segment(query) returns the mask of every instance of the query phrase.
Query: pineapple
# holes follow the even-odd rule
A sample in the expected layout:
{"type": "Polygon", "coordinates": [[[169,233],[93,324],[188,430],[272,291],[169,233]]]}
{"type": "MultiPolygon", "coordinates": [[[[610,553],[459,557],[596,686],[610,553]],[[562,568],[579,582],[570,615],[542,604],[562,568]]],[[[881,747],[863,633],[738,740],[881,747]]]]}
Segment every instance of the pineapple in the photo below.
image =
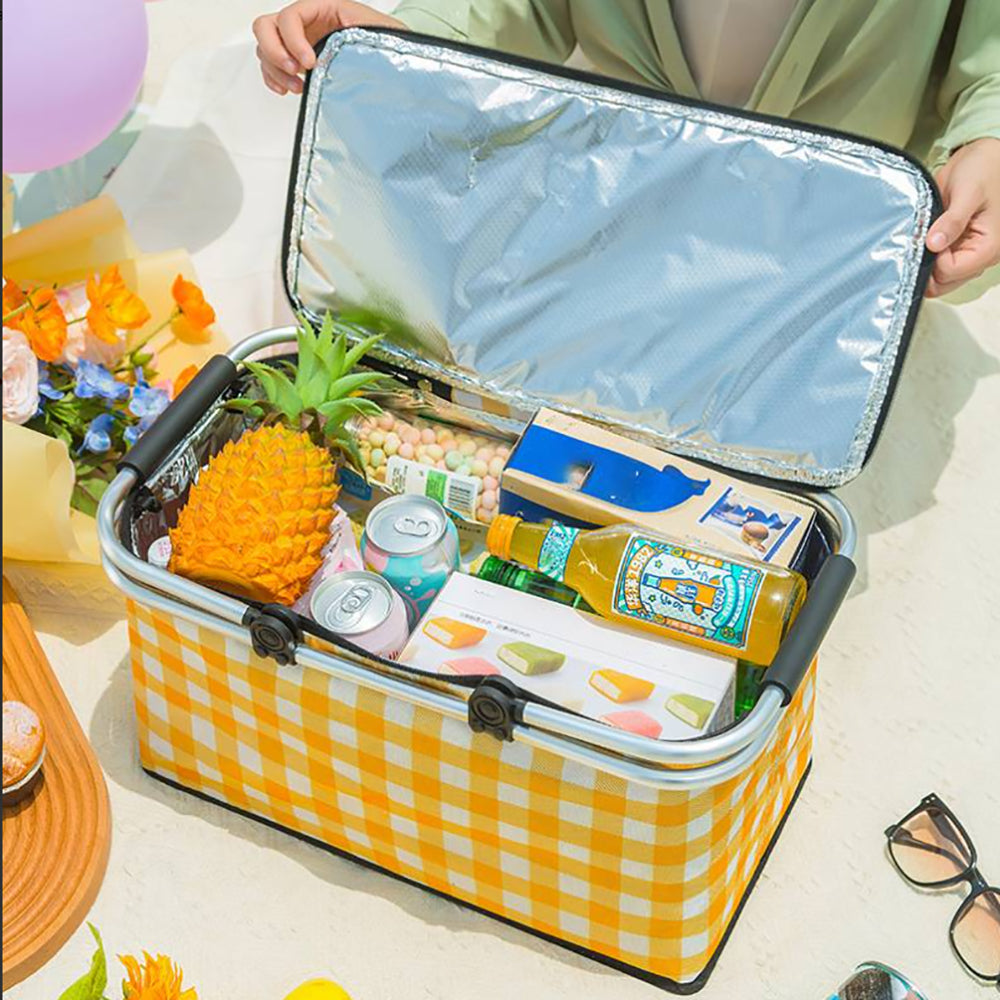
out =
{"type": "Polygon", "coordinates": [[[354,415],[371,416],[382,412],[374,402],[354,394],[376,385],[384,376],[372,372],[352,373],[352,369],[379,337],[370,337],[348,349],[344,331],[334,335],[334,322],[328,314],[317,334],[303,317],[298,334],[298,361],[292,377],[281,368],[247,362],[265,398],[233,400],[227,405],[261,421],[258,426],[223,447],[199,476],[171,534],[172,554],[169,568],[180,575],[231,594],[268,603],[293,604],[308,588],[311,578],[321,566],[339,488],[336,482],[337,463],[345,460],[360,469],[360,457],[346,421],[354,415]]]}

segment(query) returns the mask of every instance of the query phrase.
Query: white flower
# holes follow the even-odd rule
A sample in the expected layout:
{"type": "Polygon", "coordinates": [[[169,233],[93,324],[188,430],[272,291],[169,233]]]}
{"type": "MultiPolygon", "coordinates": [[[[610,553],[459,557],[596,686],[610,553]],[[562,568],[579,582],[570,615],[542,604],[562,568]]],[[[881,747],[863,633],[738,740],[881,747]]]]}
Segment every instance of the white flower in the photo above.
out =
{"type": "Polygon", "coordinates": [[[19,331],[3,327],[3,419],[19,424],[24,424],[34,416],[38,408],[38,361],[26,337],[19,331]]]}
{"type": "Polygon", "coordinates": [[[69,323],[67,330],[67,338],[60,362],[74,366],[82,359],[109,367],[113,366],[123,354],[125,349],[124,337],[120,337],[118,344],[109,344],[94,335],[86,321],[72,322],[80,317],[85,316],[89,306],[85,286],[83,282],[57,290],[57,298],[69,323]]]}

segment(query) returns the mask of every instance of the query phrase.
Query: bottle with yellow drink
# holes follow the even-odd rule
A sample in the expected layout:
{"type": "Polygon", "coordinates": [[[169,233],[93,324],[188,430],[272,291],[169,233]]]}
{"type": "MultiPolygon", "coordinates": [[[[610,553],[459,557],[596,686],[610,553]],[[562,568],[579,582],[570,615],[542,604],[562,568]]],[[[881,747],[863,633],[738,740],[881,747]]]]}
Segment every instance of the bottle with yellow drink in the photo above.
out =
{"type": "Polygon", "coordinates": [[[539,571],[577,591],[596,612],[619,623],[657,633],[717,652],[768,665],[807,593],[805,580],[798,573],[749,559],[740,558],[659,535],[637,525],[620,524],[589,531],[568,527],[558,523],[534,524],[502,514],[492,522],[486,544],[491,554],[539,571]]]}

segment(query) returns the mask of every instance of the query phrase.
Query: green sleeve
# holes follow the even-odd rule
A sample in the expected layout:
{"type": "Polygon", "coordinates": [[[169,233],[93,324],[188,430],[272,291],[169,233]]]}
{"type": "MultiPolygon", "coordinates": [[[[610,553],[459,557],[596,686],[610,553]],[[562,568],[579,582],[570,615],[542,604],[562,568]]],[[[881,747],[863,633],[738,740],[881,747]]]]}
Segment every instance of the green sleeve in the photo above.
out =
{"type": "Polygon", "coordinates": [[[576,44],[569,11],[569,0],[403,0],[392,13],[413,31],[471,43],[548,62],[561,63],[569,57],[576,44]]]}
{"type": "Polygon", "coordinates": [[[966,0],[965,9],[959,26],[952,57],[938,94],[938,111],[947,124],[931,151],[928,160],[933,170],[939,168],[957,148],[976,139],[987,137],[1000,138],[1000,2],[996,0],[966,0]]]}

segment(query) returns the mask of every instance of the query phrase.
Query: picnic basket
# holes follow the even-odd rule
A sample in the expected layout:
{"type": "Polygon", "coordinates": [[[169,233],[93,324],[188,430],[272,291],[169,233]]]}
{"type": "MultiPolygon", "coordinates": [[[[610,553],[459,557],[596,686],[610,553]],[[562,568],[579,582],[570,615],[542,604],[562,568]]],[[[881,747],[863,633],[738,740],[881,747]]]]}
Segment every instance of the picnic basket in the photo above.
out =
{"type": "Polygon", "coordinates": [[[703,986],[810,769],[818,649],[853,579],[854,523],[831,489],[852,479],[868,461],[884,422],[932,263],[923,239],[940,205],[927,173],[902,153],[867,140],[678,98],[573,71],[403,32],[349,28],[323,42],[303,100],[289,189],[283,271],[291,305],[316,320],[329,308],[359,330],[389,333],[372,361],[448,411],[515,433],[540,404],[599,421],[623,433],[784,491],[815,506],[817,520],[804,570],[811,581],[808,598],[770,666],[757,704],[741,721],[708,738],[657,742],[497,689],[461,687],[359,651],[307,641],[283,608],[257,607],[189,582],[146,560],[147,525],[168,528],[194,476],[214,450],[241,430],[223,404],[244,379],[242,361],[294,342],[291,328],[256,333],[210,362],[127,456],[101,504],[98,525],[106,570],[128,598],[132,672],[141,764],[148,773],[679,993],[703,986]]]}

